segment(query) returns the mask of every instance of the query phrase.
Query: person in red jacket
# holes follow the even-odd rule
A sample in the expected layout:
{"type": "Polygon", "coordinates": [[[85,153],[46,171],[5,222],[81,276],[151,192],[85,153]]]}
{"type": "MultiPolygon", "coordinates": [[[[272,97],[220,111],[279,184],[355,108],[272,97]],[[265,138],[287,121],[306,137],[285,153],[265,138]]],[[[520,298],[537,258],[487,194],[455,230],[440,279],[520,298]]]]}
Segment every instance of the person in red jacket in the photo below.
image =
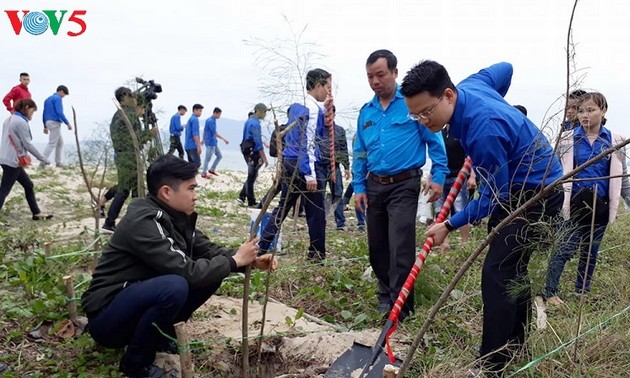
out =
{"type": "Polygon", "coordinates": [[[24,99],[31,98],[31,94],[28,89],[28,86],[30,82],[30,77],[28,73],[22,72],[24,73],[20,73],[20,84],[15,86],[7,93],[3,99],[3,103],[8,111],[11,113],[14,113],[14,107],[18,100],[24,99]]]}

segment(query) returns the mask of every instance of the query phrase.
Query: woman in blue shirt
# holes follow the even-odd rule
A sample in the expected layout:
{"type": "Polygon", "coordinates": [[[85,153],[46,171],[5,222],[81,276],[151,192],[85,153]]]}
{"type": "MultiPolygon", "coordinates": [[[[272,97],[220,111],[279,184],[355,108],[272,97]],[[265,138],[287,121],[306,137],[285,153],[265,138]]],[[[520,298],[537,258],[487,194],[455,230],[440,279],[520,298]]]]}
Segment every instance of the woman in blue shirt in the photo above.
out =
{"type": "MultiPolygon", "coordinates": [[[[558,249],[551,259],[548,270],[544,295],[550,304],[564,304],[558,296],[559,281],[566,262],[578,251],[579,260],[575,291],[582,294],[589,292],[599,250],[607,225],[615,220],[621,192],[621,178],[616,176],[621,175],[622,170],[621,159],[626,158],[620,153],[614,153],[598,161],[576,174],[574,178],[588,180],[565,183],[565,198],[563,206],[563,213],[565,221],[560,228],[562,239],[558,249]],[[591,240],[591,229],[593,233],[591,240]]],[[[603,151],[620,142],[624,139],[604,127],[606,120],[605,115],[608,108],[607,101],[601,93],[594,92],[583,95],[578,106],[578,119],[581,125],[571,131],[561,140],[558,151],[560,152],[564,174],[590,160],[603,151]]]]}

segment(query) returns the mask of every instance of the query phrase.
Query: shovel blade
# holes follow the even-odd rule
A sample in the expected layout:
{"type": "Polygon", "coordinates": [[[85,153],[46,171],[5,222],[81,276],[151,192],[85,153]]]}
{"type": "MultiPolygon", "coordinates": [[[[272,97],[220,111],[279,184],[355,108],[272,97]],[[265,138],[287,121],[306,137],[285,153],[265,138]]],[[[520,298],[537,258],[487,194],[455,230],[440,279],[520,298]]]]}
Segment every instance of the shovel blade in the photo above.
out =
{"type": "MultiPolygon", "coordinates": [[[[386,364],[390,364],[389,358],[382,348],[377,346],[380,350],[376,359],[372,365],[368,367],[367,374],[360,375],[364,369],[369,363],[372,357],[373,349],[360,343],[354,342],[353,346],[345,352],[336,360],[332,364],[325,374],[325,378],[356,378],[360,377],[365,378],[382,378],[383,370],[386,364]]],[[[402,361],[397,359],[395,366],[399,366],[402,361]]]]}

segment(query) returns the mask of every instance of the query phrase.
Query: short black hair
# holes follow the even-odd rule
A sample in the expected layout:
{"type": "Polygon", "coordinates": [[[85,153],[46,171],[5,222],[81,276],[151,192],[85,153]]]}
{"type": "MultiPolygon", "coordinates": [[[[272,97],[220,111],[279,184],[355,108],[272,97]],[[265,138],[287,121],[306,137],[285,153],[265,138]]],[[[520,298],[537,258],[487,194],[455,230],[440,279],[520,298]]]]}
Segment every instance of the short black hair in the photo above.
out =
{"type": "Polygon", "coordinates": [[[59,85],[57,88],[56,92],[62,91],[66,96],[67,94],[68,96],[69,92],[68,88],[64,85],[59,85]]]}
{"type": "Polygon", "coordinates": [[[366,66],[374,63],[381,58],[385,58],[387,62],[388,70],[392,71],[397,68],[397,59],[395,55],[390,51],[385,49],[381,49],[375,51],[369,55],[366,62],[366,66]]]}
{"type": "Polygon", "coordinates": [[[569,93],[569,99],[579,99],[588,93],[580,88],[569,93]]]}
{"type": "Polygon", "coordinates": [[[115,93],[115,97],[118,102],[122,101],[125,97],[133,95],[130,89],[126,87],[120,87],[116,89],[115,93]]]}
{"type": "Polygon", "coordinates": [[[25,72],[23,72],[18,76],[23,77],[29,77],[31,76],[27,73],[25,72]]]}
{"type": "Polygon", "coordinates": [[[205,107],[200,104],[194,104],[192,110],[193,108],[193,111],[200,109],[205,109],[203,108],[205,107]]]}
{"type": "Polygon", "coordinates": [[[158,190],[165,185],[177,190],[181,182],[196,177],[198,170],[198,164],[186,161],[170,154],[166,154],[161,156],[157,159],[148,167],[146,176],[148,192],[153,195],[157,195],[158,190]]]}
{"type": "Polygon", "coordinates": [[[248,118],[252,117],[254,114],[254,112],[253,111],[249,111],[248,114],[248,118]]]}
{"type": "Polygon", "coordinates": [[[441,96],[446,88],[450,88],[456,92],[455,84],[453,84],[445,67],[435,61],[427,60],[423,60],[408,71],[401,84],[401,93],[406,97],[410,97],[423,92],[427,92],[432,96],[437,97],[441,96]]]}
{"type": "Polygon", "coordinates": [[[518,110],[526,116],[527,116],[527,111],[526,107],[525,107],[522,105],[514,105],[514,108],[518,109],[518,110]]]}
{"type": "Polygon", "coordinates": [[[187,111],[187,108],[183,105],[179,105],[177,109],[179,110],[177,111],[183,110],[187,111]]]}
{"type": "Polygon", "coordinates": [[[323,69],[318,68],[308,71],[306,78],[306,90],[309,91],[315,88],[318,83],[324,85],[331,76],[331,74],[323,69]]]}
{"type": "Polygon", "coordinates": [[[215,107],[213,111],[213,113],[222,113],[222,111],[219,107],[215,107]]]}

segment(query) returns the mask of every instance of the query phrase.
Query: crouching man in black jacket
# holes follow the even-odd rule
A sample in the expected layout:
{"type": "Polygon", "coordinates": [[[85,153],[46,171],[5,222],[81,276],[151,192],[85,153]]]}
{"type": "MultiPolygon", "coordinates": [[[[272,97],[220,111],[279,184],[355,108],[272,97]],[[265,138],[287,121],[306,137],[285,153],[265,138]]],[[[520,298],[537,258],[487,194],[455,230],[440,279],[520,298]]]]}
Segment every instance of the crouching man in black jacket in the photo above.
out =
{"type": "Polygon", "coordinates": [[[251,263],[256,268],[274,271],[278,262],[269,254],[257,257],[258,250],[257,239],[244,243],[236,250],[221,247],[213,243],[199,230],[195,228],[197,217],[195,211],[197,165],[182,160],[170,155],[164,155],[155,161],[147,170],[148,197],[132,202],[99,260],[89,287],[82,297],[82,306],[89,320],[88,330],[95,341],[105,347],[118,348],[128,346],[120,362],[120,371],[130,377],[161,377],[168,373],[153,364],[157,350],[176,352],[176,345],[160,334],[157,327],[164,333],[174,336],[173,324],[188,320],[194,311],[207,301],[231,272],[239,271],[251,263]]]}

